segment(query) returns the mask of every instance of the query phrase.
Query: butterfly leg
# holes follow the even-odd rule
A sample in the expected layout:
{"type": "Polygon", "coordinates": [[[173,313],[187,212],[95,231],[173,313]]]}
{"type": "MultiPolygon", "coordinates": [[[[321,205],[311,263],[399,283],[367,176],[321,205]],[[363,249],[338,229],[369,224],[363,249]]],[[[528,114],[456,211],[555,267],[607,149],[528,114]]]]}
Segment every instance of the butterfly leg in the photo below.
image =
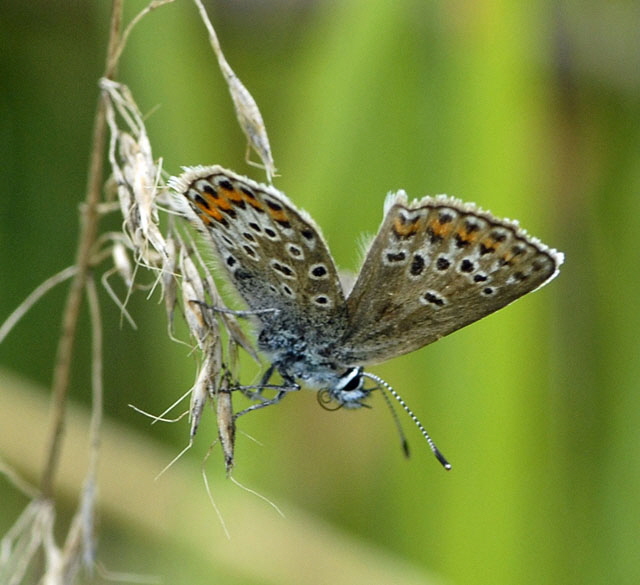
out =
{"type": "Polygon", "coordinates": [[[259,384],[255,386],[244,386],[236,388],[251,400],[258,400],[265,401],[262,395],[264,389],[277,388],[281,387],[268,384],[269,381],[275,370],[275,365],[271,364],[263,376],[259,384]],[[254,392],[250,390],[256,389],[258,390],[254,392]]]}
{"type": "Polygon", "coordinates": [[[188,302],[195,304],[212,312],[213,313],[221,313],[228,314],[239,317],[248,317],[268,313],[276,313],[280,310],[270,308],[266,309],[248,310],[236,310],[223,307],[219,307],[205,303],[195,299],[193,299],[188,302]]]}
{"type": "Polygon", "coordinates": [[[272,364],[265,373],[260,384],[255,387],[259,390],[255,392],[250,392],[248,387],[242,387],[238,388],[248,397],[253,400],[259,400],[261,401],[250,406],[234,415],[234,420],[243,415],[249,412],[257,410],[277,403],[290,392],[299,390],[300,386],[291,377],[285,376],[282,385],[273,385],[268,383],[275,370],[275,365],[272,364]],[[277,395],[270,399],[265,399],[262,395],[263,389],[278,389],[277,395]]]}

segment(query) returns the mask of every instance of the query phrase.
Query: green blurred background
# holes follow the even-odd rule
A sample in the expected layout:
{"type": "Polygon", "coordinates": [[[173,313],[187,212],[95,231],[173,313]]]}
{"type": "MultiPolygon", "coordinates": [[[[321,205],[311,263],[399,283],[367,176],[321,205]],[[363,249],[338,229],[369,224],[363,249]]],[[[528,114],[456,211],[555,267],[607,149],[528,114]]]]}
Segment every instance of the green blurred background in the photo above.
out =
{"type": "MultiPolygon", "coordinates": [[[[218,446],[206,463],[214,495],[232,538],[227,541],[200,479],[200,465],[216,431],[209,411],[192,450],[159,481],[152,479],[187,442],[188,422],[152,426],[127,403],[158,414],[191,386],[196,364],[186,348],[167,339],[163,306],[140,291],[129,303],[139,330],[121,324],[118,310],[101,291],[105,329],[105,406],[108,422],[99,498],[99,558],[110,570],[163,576],[165,583],[324,583],[579,584],[640,583],[640,354],[638,350],[640,245],[634,225],[640,217],[640,9],[636,0],[605,2],[429,2],[422,0],[265,1],[221,0],[206,3],[228,60],[260,105],[280,175],[274,183],[321,224],[339,266],[357,269],[362,234],[376,231],[387,191],[403,188],[413,197],[444,192],[475,202],[499,216],[517,218],[528,231],[567,254],[560,278],[538,293],[423,350],[374,368],[403,395],[453,464],[450,474],[440,468],[408,418],[402,420],[413,450],[410,461],[402,457],[393,423],[379,396],[371,410],[328,413],[318,407],[314,394],[305,391],[243,420],[238,439],[234,477],[281,507],[285,520],[261,500],[226,480],[218,446]]],[[[42,280],[73,263],[80,203],[84,197],[92,125],[107,40],[109,2],[5,2],[1,12],[0,170],[0,321],[42,280]]],[[[119,79],[130,86],[146,119],[155,154],[173,174],[183,165],[219,163],[263,182],[264,174],[244,163],[245,142],[193,3],[183,0],[154,11],[135,29],[122,61],[119,79]]],[[[67,284],[39,303],[0,348],[0,396],[5,417],[0,455],[35,483],[44,457],[45,410],[67,284]]],[[[89,330],[85,314],[77,349],[71,400],[78,415],[70,425],[67,453],[83,452],[89,406],[89,330]]],[[[85,458],[68,456],[60,488],[59,536],[73,509],[85,458]]],[[[28,500],[0,478],[0,533],[6,531],[28,500]]],[[[129,1],[125,12],[130,19],[145,3],[129,1]]],[[[107,218],[100,227],[117,230],[118,219],[107,218]]]]}

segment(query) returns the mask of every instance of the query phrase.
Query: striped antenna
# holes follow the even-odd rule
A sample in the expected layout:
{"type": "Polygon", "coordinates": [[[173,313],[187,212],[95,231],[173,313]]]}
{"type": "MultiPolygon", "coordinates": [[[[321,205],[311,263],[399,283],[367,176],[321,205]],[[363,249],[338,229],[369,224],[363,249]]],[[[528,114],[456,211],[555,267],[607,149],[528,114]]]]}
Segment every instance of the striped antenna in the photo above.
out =
{"type": "Polygon", "coordinates": [[[417,417],[409,407],[401,396],[385,381],[381,378],[368,372],[362,372],[362,375],[375,381],[391,395],[400,405],[409,416],[418,428],[429,445],[430,449],[441,464],[446,470],[450,470],[452,467],[451,465],[437,447],[425,428],[417,417]]]}
{"type": "Polygon", "coordinates": [[[404,454],[406,458],[410,457],[409,445],[397,413],[391,400],[386,392],[380,392],[383,398],[390,411],[400,437],[402,449],[404,454]]]}

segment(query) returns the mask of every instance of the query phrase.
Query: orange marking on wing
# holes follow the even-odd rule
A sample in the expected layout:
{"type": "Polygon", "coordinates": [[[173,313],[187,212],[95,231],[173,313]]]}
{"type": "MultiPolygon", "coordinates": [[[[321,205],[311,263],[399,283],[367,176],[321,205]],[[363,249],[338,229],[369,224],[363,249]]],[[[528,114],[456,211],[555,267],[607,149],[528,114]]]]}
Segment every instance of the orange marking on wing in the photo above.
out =
{"type": "Polygon", "coordinates": [[[228,199],[225,197],[220,197],[220,198],[214,201],[214,205],[218,208],[224,211],[226,211],[233,208],[233,203],[228,199]]]}
{"type": "Polygon", "coordinates": [[[236,204],[242,202],[243,200],[243,195],[240,191],[236,190],[232,190],[232,191],[225,190],[225,195],[227,199],[236,204]]]}
{"type": "Polygon", "coordinates": [[[398,236],[405,237],[415,234],[420,228],[419,221],[407,223],[403,222],[400,216],[398,216],[394,219],[393,226],[393,230],[398,236]]]}
{"type": "Polygon", "coordinates": [[[450,234],[451,230],[451,224],[449,223],[442,224],[436,220],[432,220],[428,224],[432,231],[434,235],[444,238],[450,234]]]}
{"type": "Polygon", "coordinates": [[[482,246],[489,251],[494,252],[495,252],[496,248],[497,248],[495,240],[491,239],[486,239],[480,242],[482,246]]]}
{"type": "Polygon", "coordinates": [[[243,194],[244,200],[255,209],[259,211],[264,211],[264,207],[263,206],[256,198],[251,196],[247,194],[243,194]]]}
{"type": "Polygon", "coordinates": [[[208,211],[207,205],[211,206],[211,202],[207,196],[206,198],[202,198],[202,202],[197,198],[191,200],[192,205],[195,206],[200,213],[207,213],[208,211]]]}
{"type": "Polygon", "coordinates": [[[208,209],[204,208],[203,206],[199,206],[201,211],[201,215],[203,220],[208,220],[210,224],[210,217],[218,221],[223,221],[223,216],[221,212],[213,206],[208,209]]]}
{"type": "Polygon", "coordinates": [[[199,202],[197,199],[193,202],[196,206],[202,220],[209,224],[211,218],[221,222],[223,216],[217,208],[220,199],[215,199],[207,194],[202,194],[201,197],[205,203],[199,202]]]}
{"type": "Polygon", "coordinates": [[[456,234],[462,242],[468,243],[470,244],[474,243],[477,239],[477,237],[473,232],[469,232],[465,230],[461,230],[456,232],[456,234]]]}
{"type": "Polygon", "coordinates": [[[268,206],[267,211],[274,221],[280,222],[284,222],[288,221],[288,217],[285,211],[283,210],[276,210],[269,208],[268,206]]]}

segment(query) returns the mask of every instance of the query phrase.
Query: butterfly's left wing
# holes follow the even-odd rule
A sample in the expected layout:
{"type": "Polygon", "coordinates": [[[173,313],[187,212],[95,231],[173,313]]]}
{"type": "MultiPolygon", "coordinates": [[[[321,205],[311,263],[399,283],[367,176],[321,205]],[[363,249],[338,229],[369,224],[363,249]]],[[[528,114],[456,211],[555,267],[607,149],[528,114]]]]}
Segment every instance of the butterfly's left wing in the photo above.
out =
{"type": "Polygon", "coordinates": [[[301,343],[302,338],[309,345],[323,347],[331,340],[341,336],[346,328],[345,300],[335,265],[320,230],[306,213],[298,208],[281,192],[271,186],[260,184],[217,166],[185,168],[183,175],[170,179],[170,185],[177,194],[176,203],[185,215],[211,239],[222,269],[226,270],[230,280],[263,328],[262,349],[280,349],[287,344],[301,343]]]}
{"type": "Polygon", "coordinates": [[[375,363],[413,351],[463,327],[505,306],[520,297],[542,286],[556,275],[564,256],[529,236],[514,222],[498,219],[474,206],[443,196],[408,202],[403,191],[389,197],[385,206],[385,216],[379,231],[368,251],[358,278],[347,300],[349,326],[338,350],[340,362],[347,364],[375,363]]]}

